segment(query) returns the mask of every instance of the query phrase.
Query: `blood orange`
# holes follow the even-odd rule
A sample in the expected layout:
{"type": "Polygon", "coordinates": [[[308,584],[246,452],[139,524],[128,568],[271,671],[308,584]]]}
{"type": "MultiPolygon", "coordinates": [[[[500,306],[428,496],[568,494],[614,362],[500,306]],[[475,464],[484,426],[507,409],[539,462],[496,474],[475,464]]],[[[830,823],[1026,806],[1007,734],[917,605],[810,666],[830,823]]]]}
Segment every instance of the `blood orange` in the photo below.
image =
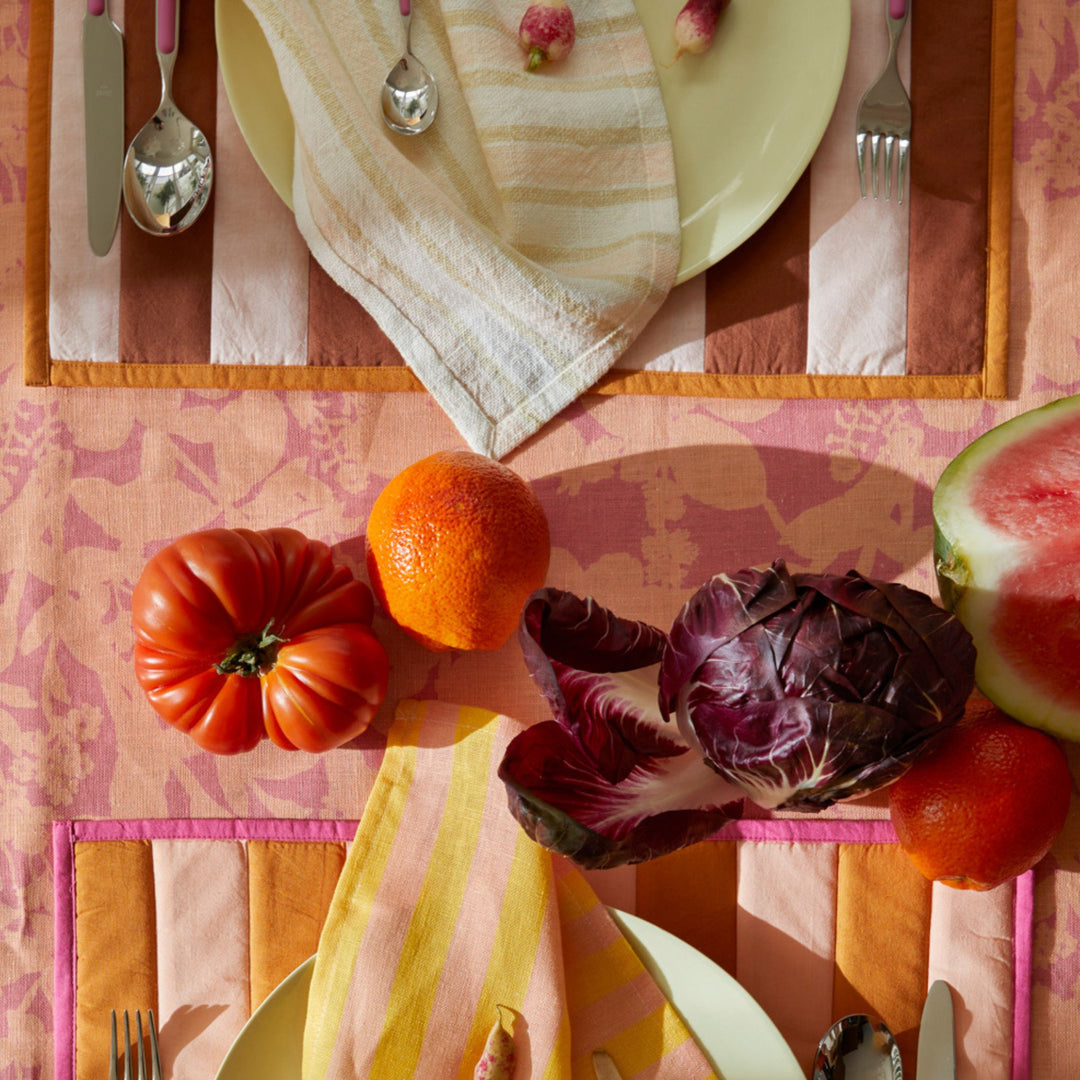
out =
{"type": "Polygon", "coordinates": [[[977,649],[976,682],[983,693],[1016,719],[1071,739],[1080,740],[1080,395],[1020,415],[982,435],[951,462],[942,475],[934,491],[935,562],[942,599],[972,634],[977,649]]]}

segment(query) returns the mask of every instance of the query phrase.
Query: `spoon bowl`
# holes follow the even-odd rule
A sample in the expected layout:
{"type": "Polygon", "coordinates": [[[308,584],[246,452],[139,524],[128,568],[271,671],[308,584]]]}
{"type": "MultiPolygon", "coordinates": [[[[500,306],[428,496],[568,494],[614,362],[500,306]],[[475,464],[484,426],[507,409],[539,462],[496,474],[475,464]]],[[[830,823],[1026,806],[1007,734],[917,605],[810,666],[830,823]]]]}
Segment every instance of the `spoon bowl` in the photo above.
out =
{"type": "Polygon", "coordinates": [[[131,218],[144,232],[159,236],[173,235],[190,227],[205,208],[212,187],[213,163],[209,144],[203,132],[178,109],[172,99],[171,82],[176,57],[179,22],[179,0],[157,0],[155,29],[157,53],[162,79],[162,99],[153,116],[134,137],[126,153],[124,168],[124,199],[131,218]]]}
{"type": "Polygon", "coordinates": [[[900,1053],[889,1028],[879,1018],[861,1014],[854,1014],[842,1018],[830,1027],[820,1041],[813,1068],[813,1080],[902,1080],[903,1074],[900,1053]]]}
{"type": "Polygon", "coordinates": [[[426,130],[434,120],[438,105],[438,89],[434,77],[411,52],[411,0],[400,0],[400,8],[405,27],[405,50],[401,58],[388,74],[381,90],[381,103],[384,121],[395,132],[410,135],[418,134],[426,130]]]}

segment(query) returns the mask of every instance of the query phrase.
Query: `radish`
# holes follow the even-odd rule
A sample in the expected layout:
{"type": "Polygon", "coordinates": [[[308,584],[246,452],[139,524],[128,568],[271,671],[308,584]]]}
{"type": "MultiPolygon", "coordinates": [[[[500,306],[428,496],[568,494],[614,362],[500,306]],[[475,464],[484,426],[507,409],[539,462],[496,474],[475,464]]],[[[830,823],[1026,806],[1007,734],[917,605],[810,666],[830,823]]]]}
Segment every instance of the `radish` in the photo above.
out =
{"type": "Polygon", "coordinates": [[[676,60],[685,53],[698,54],[705,52],[711,45],[714,39],[720,14],[727,8],[731,0],[687,0],[675,20],[674,33],[677,49],[675,56],[676,60]]]}
{"type": "Polygon", "coordinates": [[[510,1031],[504,1028],[502,1017],[504,1006],[496,1004],[497,1016],[489,1032],[483,1053],[474,1071],[474,1080],[510,1080],[513,1074],[515,1061],[515,1043],[511,1032],[514,1018],[511,1009],[510,1031]]]}
{"type": "Polygon", "coordinates": [[[536,0],[526,10],[519,27],[519,42],[529,55],[527,66],[527,71],[534,71],[547,61],[556,61],[566,58],[574,46],[576,29],[572,12],[565,0],[536,0]]]}

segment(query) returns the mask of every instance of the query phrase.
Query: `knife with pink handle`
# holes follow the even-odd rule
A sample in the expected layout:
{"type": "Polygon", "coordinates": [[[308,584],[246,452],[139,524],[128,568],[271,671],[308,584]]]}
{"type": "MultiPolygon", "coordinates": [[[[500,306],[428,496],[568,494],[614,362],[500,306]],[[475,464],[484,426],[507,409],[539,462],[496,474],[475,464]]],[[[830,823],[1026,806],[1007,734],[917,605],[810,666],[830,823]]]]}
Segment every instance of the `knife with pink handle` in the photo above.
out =
{"type": "Polygon", "coordinates": [[[124,50],[122,33],[109,16],[107,0],[87,0],[82,29],[84,87],[86,186],[88,239],[95,255],[104,256],[111,248],[119,215],[124,157],[124,50]]]}

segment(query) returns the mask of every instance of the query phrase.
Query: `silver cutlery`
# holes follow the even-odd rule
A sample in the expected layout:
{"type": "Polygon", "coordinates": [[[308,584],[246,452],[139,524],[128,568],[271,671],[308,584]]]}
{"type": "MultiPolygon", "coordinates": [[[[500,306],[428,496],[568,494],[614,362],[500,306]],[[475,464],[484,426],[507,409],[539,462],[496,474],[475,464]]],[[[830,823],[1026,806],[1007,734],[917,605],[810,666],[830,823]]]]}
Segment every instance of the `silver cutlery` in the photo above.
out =
{"type": "Polygon", "coordinates": [[[955,1041],[953,1003],[950,988],[944,981],[938,980],[931,985],[922,1013],[919,1031],[917,1057],[917,1074],[920,1080],[956,1080],[955,1041]]]}
{"type": "Polygon", "coordinates": [[[128,148],[124,164],[124,200],[131,217],[142,230],[157,236],[173,235],[191,226],[205,208],[212,187],[213,165],[209,144],[203,132],[178,109],[172,98],[172,76],[177,54],[180,0],[157,0],[155,26],[156,51],[162,78],[162,97],[155,113],[136,135],[128,148]]]}
{"type": "Polygon", "coordinates": [[[381,102],[384,120],[391,129],[402,134],[418,134],[426,130],[434,120],[438,105],[438,88],[434,78],[411,51],[411,0],[398,0],[405,30],[405,47],[403,55],[387,76],[381,92],[381,102]]]}
{"type": "Polygon", "coordinates": [[[900,1080],[904,1077],[900,1053],[890,1029],[881,1019],[863,1014],[853,1014],[842,1018],[832,1025],[821,1039],[813,1065],[812,1080],[900,1080]]]}
{"type": "Polygon", "coordinates": [[[907,20],[909,0],[885,0],[889,47],[888,57],[883,72],[864,94],[857,111],[856,124],[856,148],[861,197],[867,197],[866,172],[867,149],[869,153],[873,197],[877,200],[879,191],[879,162],[881,145],[884,141],[883,172],[885,201],[889,201],[894,154],[898,157],[897,178],[897,204],[902,203],[906,169],[910,147],[912,116],[910,100],[901,80],[897,66],[897,52],[899,40],[907,20]]]}
{"type": "MultiPolygon", "coordinates": [[[[148,1009],[147,1013],[151,1052],[150,1080],[163,1080],[158,1045],[158,1037],[153,1011],[148,1009]]],[[[147,1076],[146,1048],[143,1031],[141,1010],[135,1012],[136,1026],[136,1048],[138,1065],[137,1080],[146,1080],[147,1076]]],[[[123,1067],[123,1080],[132,1080],[132,1045],[128,1012],[125,1008],[123,1015],[124,1030],[123,1067]]],[[[111,1050],[109,1080],[118,1080],[118,1067],[119,1059],[117,1035],[117,1015],[114,1009],[111,1014],[111,1050]]]]}
{"type": "Polygon", "coordinates": [[[109,15],[107,0],[88,0],[82,27],[85,127],[86,186],[88,235],[91,248],[96,255],[105,256],[111,248],[119,215],[124,159],[124,47],[122,34],[109,15]]]}

